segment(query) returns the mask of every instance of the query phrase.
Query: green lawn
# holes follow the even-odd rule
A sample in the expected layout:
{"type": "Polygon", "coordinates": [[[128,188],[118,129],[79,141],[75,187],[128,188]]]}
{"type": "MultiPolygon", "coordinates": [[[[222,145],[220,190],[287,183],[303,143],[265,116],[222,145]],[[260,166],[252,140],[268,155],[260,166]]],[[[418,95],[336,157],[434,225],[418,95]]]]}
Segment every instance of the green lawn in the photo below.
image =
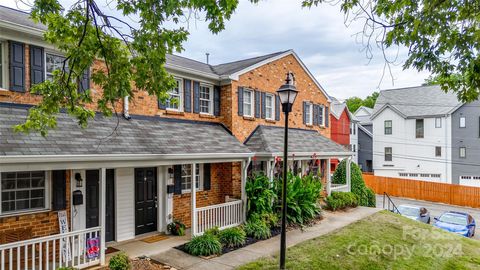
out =
{"type": "MultiPolygon", "coordinates": [[[[432,226],[414,221],[386,211],[383,211],[324,236],[304,242],[288,249],[287,254],[287,269],[410,269],[433,269],[437,270],[444,269],[480,269],[480,241],[469,239],[436,229],[432,226]]],[[[254,269],[278,269],[278,255],[274,258],[264,258],[240,267],[241,270],[254,269]]],[[[327,220],[325,225],[329,225],[327,220]]]]}

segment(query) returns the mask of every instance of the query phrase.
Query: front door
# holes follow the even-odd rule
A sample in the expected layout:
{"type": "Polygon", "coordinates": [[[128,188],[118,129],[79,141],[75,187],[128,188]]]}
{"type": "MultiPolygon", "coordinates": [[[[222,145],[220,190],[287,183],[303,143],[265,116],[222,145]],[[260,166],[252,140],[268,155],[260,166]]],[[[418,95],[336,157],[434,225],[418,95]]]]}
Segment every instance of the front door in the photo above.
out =
{"type": "Polygon", "coordinates": [[[86,170],[86,183],[85,187],[86,199],[86,228],[89,228],[99,226],[99,170],[86,170]]]}
{"type": "Polygon", "coordinates": [[[157,207],[156,203],[157,199],[157,187],[156,168],[136,168],[135,171],[135,234],[137,235],[158,230],[157,229],[157,207]]]}
{"type": "Polygon", "coordinates": [[[114,179],[115,177],[115,169],[106,169],[106,201],[105,224],[105,239],[107,242],[116,240],[115,239],[115,183],[114,179]]]}

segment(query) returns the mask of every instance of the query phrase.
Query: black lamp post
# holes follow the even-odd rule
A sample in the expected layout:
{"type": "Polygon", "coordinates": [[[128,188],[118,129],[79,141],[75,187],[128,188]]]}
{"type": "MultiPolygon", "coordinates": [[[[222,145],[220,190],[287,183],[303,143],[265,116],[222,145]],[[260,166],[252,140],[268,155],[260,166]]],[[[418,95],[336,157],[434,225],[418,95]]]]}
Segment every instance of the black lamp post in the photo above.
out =
{"type": "Polygon", "coordinates": [[[287,178],[287,174],[288,140],[288,114],[292,111],[292,107],[298,92],[295,86],[295,80],[294,76],[292,72],[288,72],[285,84],[282,85],[277,91],[280,101],[282,105],[282,110],[285,114],[284,145],[283,172],[283,178],[282,201],[282,226],[281,235],[280,258],[280,269],[285,270],[286,248],[286,200],[287,178]]]}

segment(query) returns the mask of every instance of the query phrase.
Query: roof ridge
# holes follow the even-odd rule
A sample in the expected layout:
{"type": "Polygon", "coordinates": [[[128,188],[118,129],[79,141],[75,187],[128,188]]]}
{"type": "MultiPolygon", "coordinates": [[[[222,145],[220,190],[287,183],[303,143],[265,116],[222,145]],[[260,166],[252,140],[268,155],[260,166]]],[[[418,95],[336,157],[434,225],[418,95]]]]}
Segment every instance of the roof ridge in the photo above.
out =
{"type": "Polygon", "coordinates": [[[284,53],[292,50],[290,48],[289,50],[273,52],[273,53],[266,54],[254,57],[248,58],[246,58],[229,62],[227,62],[215,65],[210,65],[213,67],[217,67],[223,65],[232,64],[244,61],[251,60],[268,56],[272,56],[278,54],[284,53]]]}
{"type": "Polygon", "coordinates": [[[29,15],[31,14],[31,12],[27,12],[22,10],[10,7],[2,5],[0,5],[0,7],[12,10],[14,11],[23,13],[29,15]]]}
{"type": "Polygon", "coordinates": [[[420,85],[418,86],[413,86],[397,88],[392,88],[388,89],[380,90],[380,92],[395,91],[399,90],[403,90],[416,88],[427,87],[425,88],[439,87],[439,85],[420,85]]]}

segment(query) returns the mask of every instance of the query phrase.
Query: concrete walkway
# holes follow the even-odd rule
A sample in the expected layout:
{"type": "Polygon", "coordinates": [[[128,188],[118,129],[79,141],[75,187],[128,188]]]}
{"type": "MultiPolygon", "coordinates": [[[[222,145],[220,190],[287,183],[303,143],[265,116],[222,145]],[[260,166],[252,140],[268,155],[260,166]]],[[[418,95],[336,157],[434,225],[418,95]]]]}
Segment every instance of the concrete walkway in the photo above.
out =
{"type": "MultiPolygon", "coordinates": [[[[261,241],[256,243],[212,259],[204,259],[189,255],[181,251],[174,249],[170,249],[151,256],[151,258],[160,262],[165,263],[178,269],[182,269],[189,270],[193,269],[202,270],[226,270],[234,269],[239,266],[255,260],[262,257],[273,256],[279,252],[280,235],[267,240],[261,241]]],[[[331,232],[378,212],[383,209],[375,208],[360,207],[344,212],[324,212],[325,219],[318,224],[307,228],[303,231],[299,230],[295,230],[287,232],[287,246],[289,247],[299,243],[331,232]]]]}

